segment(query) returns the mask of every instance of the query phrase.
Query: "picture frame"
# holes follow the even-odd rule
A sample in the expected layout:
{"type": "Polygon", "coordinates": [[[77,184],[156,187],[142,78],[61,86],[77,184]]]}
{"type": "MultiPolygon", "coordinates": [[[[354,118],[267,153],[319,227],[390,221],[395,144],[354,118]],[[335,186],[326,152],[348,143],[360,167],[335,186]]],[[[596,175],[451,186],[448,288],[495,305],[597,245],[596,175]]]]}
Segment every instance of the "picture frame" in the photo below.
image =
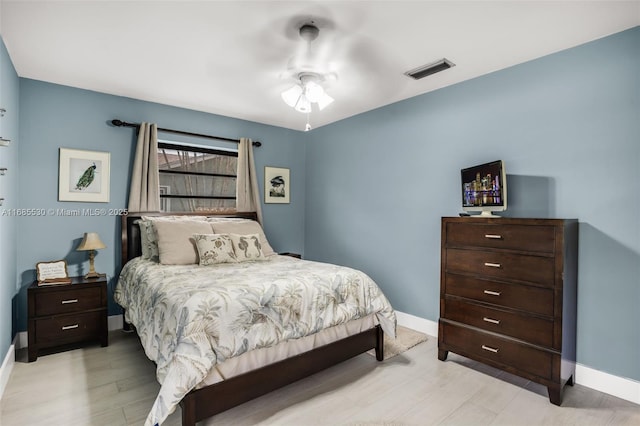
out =
{"type": "Polygon", "coordinates": [[[60,148],[59,157],[59,188],[58,201],[98,202],[109,203],[110,191],[110,152],[80,150],[76,149],[60,148]]]}
{"type": "Polygon", "coordinates": [[[290,203],[290,195],[291,191],[290,180],[290,170],[287,168],[265,166],[264,173],[264,197],[265,203],[276,203],[285,204],[290,203]]]}
{"type": "Polygon", "coordinates": [[[55,260],[57,261],[41,262],[36,263],[36,272],[38,285],[63,284],[70,283],[71,281],[68,275],[67,261],[63,260],[55,260]]]}

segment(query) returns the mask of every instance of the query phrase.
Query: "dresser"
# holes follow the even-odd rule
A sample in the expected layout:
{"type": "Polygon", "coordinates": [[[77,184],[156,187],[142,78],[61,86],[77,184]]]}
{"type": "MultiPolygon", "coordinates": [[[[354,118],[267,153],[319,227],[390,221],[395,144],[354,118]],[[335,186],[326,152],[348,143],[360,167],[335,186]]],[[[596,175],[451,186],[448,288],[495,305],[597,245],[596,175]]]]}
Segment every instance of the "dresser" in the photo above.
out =
{"type": "Polygon", "coordinates": [[[35,281],[28,289],[28,362],[35,361],[41,349],[58,347],[63,348],[67,345],[88,341],[98,342],[104,347],[108,345],[107,308],[107,285],[106,278],[98,278],[86,279],[82,277],[71,277],[71,284],[40,286],[35,281]]]}
{"type": "Polygon", "coordinates": [[[550,403],[561,405],[562,391],[565,384],[572,385],[575,370],[576,338],[576,314],[578,221],[559,219],[524,219],[508,218],[455,217],[441,219],[441,282],[438,345],[438,359],[445,361],[450,351],[520,376],[548,387],[550,403]]]}

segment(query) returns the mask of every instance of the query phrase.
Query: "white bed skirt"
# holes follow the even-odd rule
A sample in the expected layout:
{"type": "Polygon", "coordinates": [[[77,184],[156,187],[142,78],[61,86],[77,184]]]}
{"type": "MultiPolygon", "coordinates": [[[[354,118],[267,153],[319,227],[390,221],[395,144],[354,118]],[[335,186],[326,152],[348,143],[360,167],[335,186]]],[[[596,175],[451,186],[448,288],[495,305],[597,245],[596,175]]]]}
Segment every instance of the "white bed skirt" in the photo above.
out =
{"type": "Polygon", "coordinates": [[[216,364],[205,379],[195,388],[201,388],[247,372],[297,355],[359,333],[375,327],[378,323],[377,317],[374,314],[355,320],[323,330],[315,334],[298,339],[282,342],[272,347],[256,349],[228,359],[221,363],[216,364]]]}

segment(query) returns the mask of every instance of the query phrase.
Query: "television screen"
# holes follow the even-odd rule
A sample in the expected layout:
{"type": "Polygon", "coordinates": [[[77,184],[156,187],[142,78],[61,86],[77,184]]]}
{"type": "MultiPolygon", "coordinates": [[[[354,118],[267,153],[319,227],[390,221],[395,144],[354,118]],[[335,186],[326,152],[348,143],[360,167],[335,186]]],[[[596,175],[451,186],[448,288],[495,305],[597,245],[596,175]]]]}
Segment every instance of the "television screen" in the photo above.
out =
{"type": "Polygon", "coordinates": [[[500,160],[483,164],[467,168],[461,170],[462,192],[462,200],[463,210],[468,211],[478,211],[484,214],[489,214],[493,211],[501,211],[506,210],[506,176],[503,162],[500,160]]]}

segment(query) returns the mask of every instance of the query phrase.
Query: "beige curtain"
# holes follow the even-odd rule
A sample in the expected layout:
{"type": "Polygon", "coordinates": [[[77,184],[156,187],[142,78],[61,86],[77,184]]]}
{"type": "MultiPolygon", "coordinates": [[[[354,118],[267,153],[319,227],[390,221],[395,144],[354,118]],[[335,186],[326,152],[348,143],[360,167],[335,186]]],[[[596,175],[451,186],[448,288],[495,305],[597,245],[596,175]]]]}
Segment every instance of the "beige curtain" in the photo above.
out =
{"type": "Polygon", "coordinates": [[[143,122],[140,126],[130,188],[128,208],[129,212],[156,212],[160,210],[159,178],[158,163],[157,125],[143,122]]]}
{"type": "Polygon", "coordinates": [[[260,192],[258,186],[258,182],[253,153],[253,147],[252,140],[247,138],[241,138],[238,150],[238,159],[236,187],[236,207],[238,212],[249,212],[256,211],[259,223],[262,223],[262,217],[260,197],[260,192]]]}

